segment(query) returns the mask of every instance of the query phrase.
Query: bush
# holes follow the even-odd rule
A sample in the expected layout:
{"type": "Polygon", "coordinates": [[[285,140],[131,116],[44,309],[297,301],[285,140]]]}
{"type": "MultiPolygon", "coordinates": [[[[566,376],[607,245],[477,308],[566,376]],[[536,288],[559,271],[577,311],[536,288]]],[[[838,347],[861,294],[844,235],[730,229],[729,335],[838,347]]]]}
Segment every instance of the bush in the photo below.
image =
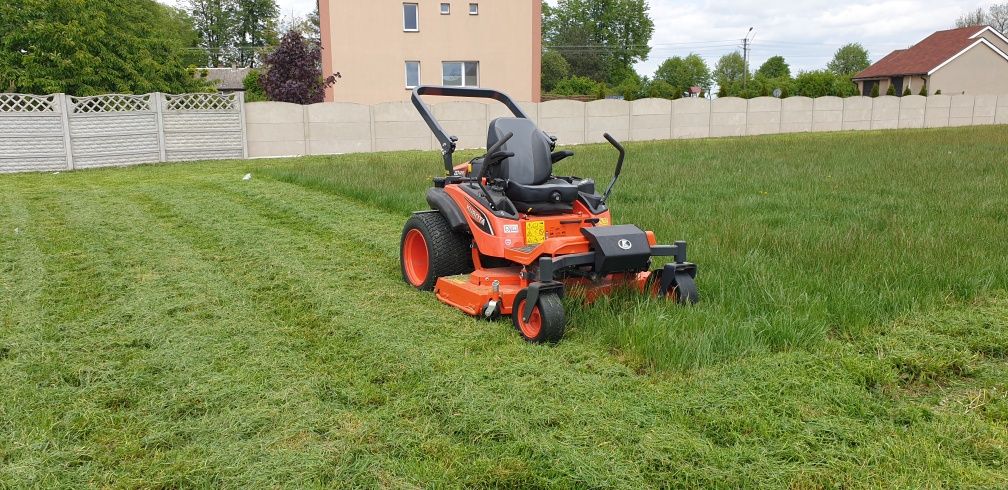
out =
{"type": "Polygon", "coordinates": [[[563,96],[594,95],[599,92],[600,83],[587,77],[576,76],[572,76],[559,81],[554,87],[551,93],[563,96]]]}
{"type": "Polygon", "coordinates": [[[874,98],[874,97],[878,97],[880,94],[879,87],[878,83],[877,83],[873,85],[873,87],[870,96],[874,98]]]}
{"type": "Polygon", "coordinates": [[[895,87],[892,83],[890,83],[886,92],[887,97],[888,96],[896,96],[895,87]]]}
{"type": "Polygon", "coordinates": [[[679,98],[681,94],[678,93],[676,88],[669,83],[663,80],[655,80],[647,85],[646,92],[647,96],[653,98],[658,98],[675,99],[679,98]]]}
{"type": "Polygon", "coordinates": [[[929,95],[928,94],[927,92],[927,88],[926,84],[922,84],[921,88],[918,95],[925,96],[929,95]]]}
{"type": "Polygon", "coordinates": [[[904,90],[902,96],[907,96],[912,95],[909,85],[904,90]]]}
{"type": "Polygon", "coordinates": [[[941,95],[942,93],[941,89],[939,89],[933,94],[936,95],[941,95]]]}
{"type": "Polygon", "coordinates": [[[827,70],[818,70],[800,73],[794,80],[793,94],[812,98],[824,96],[841,96],[837,92],[839,87],[837,75],[827,70]]]}
{"type": "Polygon", "coordinates": [[[243,81],[245,100],[247,102],[267,101],[268,98],[261,84],[261,74],[259,70],[253,69],[246,76],[243,81]]]}
{"type": "Polygon", "coordinates": [[[643,88],[646,82],[638,75],[635,73],[629,76],[614,88],[615,93],[623,96],[625,100],[630,101],[642,98],[643,94],[643,88]]]}
{"type": "Polygon", "coordinates": [[[548,92],[553,91],[558,82],[570,76],[570,64],[562,55],[555,51],[548,50],[543,53],[541,66],[542,68],[542,75],[541,84],[543,91],[548,92]]]}

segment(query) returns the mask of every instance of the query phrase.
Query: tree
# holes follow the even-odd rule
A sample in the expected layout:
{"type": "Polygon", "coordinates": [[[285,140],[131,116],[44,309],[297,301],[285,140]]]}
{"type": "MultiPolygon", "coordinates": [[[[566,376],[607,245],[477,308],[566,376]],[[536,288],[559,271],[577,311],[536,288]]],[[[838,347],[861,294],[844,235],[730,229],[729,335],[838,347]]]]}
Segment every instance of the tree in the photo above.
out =
{"type": "Polygon", "coordinates": [[[746,63],[742,55],[737,50],[732,53],[722,56],[717,63],[714,70],[713,77],[719,87],[719,96],[728,96],[739,91],[744,80],[747,75],[747,70],[746,63]]]}
{"type": "Polygon", "coordinates": [[[660,65],[655,74],[654,79],[666,82],[674,88],[675,98],[680,97],[693,86],[698,86],[706,90],[710,88],[711,78],[711,73],[704,60],[698,54],[691,54],[683,58],[677,56],[668,59],[660,65]]]}
{"type": "Polygon", "coordinates": [[[956,27],[962,28],[987,24],[987,13],[982,8],[978,8],[974,11],[968,12],[960,16],[956,21],[956,27]]]}
{"type": "Polygon", "coordinates": [[[904,88],[904,90],[902,94],[902,96],[907,96],[912,95],[909,85],[908,86],[904,88]]]}
{"type": "Polygon", "coordinates": [[[1004,35],[1008,35],[1008,3],[990,5],[987,17],[987,24],[997,30],[1004,35]]]}
{"type": "Polygon", "coordinates": [[[663,80],[653,80],[646,88],[646,96],[653,98],[659,98],[674,99],[682,96],[681,92],[677,92],[675,87],[669,83],[663,80]]]}
{"type": "Polygon", "coordinates": [[[918,94],[919,95],[927,97],[928,93],[926,84],[922,83],[921,88],[918,94]]]}
{"type": "Polygon", "coordinates": [[[850,43],[837,50],[832,61],[826,66],[829,70],[838,75],[850,75],[855,74],[868,68],[871,64],[868,55],[867,50],[859,43],[850,43]]]}
{"type": "Polygon", "coordinates": [[[234,11],[234,18],[235,49],[237,53],[237,61],[240,66],[255,66],[256,53],[260,48],[277,43],[276,23],[279,10],[275,0],[236,0],[234,11]]]}
{"type": "Polygon", "coordinates": [[[194,27],[200,38],[199,46],[207,53],[207,64],[211,67],[218,67],[228,65],[237,58],[233,45],[233,41],[236,31],[234,23],[235,13],[234,0],[187,0],[188,10],[193,20],[194,27]]]}
{"type": "Polygon", "coordinates": [[[890,83],[886,92],[887,97],[888,96],[895,96],[896,94],[894,85],[890,83]]]}
{"type": "Polygon", "coordinates": [[[338,73],[324,77],[321,68],[321,55],[320,46],[306,40],[299,31],[292,29],[285,34],[279,45],[266,59],[267,71],[261,76],[261,84],[270,100],[300,104],[311,104],[323,101],[325,89],[334,84],[342,76],[338,73]]]}
{"type": "Polygon", "coordinates": [[[269,100],[261,84],[261,71],[252,68],[243,80],[244,93],[245,97],[244,98],[245,102],[255,102],[269,100]]]}
{"type": "Polygon", "coordinates": [[[782,56],[774,56],[767,59],[756,71],[756,76],[762,76],[769,79],[790,78],[790,67],[782,56]]]}
{"type": "Polygon", "coordinates": [[[554,86],[553,93],[564,96],[587,95],[595,95],[599,90],[601,83],[586,77],[575,76],[571,76],[560,81],[554,86]]]}
{"type": "Polygon", "coordinates": [[[870,93],[870,97],[874,98],[879,97],[880,93],[879,88],[879,84],[875,83],[870,93]]]}
{"type": "Polygon", "coordinates": [[[845,97],[853,96],[857,94],[856,84],[855,86],[847,76],[838,75],[828,70],[818,70],[799,73],[795,78],[792,87],[793,95],[812,97],[832,96],[845,97]]]}
{"type": "Polygon", "coordinates": [[[543,37],[545,46],[560,53],[571,64],[571,74],[616,84],[630,75],[634,63],[645,60],[650,52],[649,43],[654,31],[654,24],[648,14],[649,8],[646,0],[560,0],[555,7],[543,2],[543,37]]]}
{"type": "Polygon", "coordinates": [[[553,90],[557,83],[570,75],[570,65],[562,55],[552,50],[548,50],[543,53],[541,63],[542,75],[541,82],[543,90],[547,92],[553,90]]]}
{"type": "Polygon", "coordinates": [[[171,8],[151,0],[88,0],[85,8],[79,8],[83,2],[70,2],[63,0],[4,0],[0,5],[0,86],[21,92],[41,94],[64,92],[76,95],[93,95],[112,92],[143,93],[157,91],[179,93],[204,89],[205,84],[196,79],[187,67],[186,34],[171,8]]]}

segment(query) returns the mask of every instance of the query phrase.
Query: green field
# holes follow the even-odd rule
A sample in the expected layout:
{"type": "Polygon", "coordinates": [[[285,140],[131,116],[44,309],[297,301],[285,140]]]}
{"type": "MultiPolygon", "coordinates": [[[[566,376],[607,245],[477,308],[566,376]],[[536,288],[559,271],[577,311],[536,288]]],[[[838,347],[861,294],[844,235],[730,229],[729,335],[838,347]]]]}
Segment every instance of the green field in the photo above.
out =
{"type": "MultiPolygon", "coordinates": [[[[1008,472],[1008,127],[992,126],[955,129],[820,134],[628,144],[628,166],[612,200],[615,221],[653,229],[661,241],[689,240],[691,257],[700,267],[701,304],[691,308],[624,295],[589,306],[567,300],[571,324],[565,341],[556,346],[530,346],[520,341],[509,321],[479,323],[404,285],[398,275],[398,238],[409,211],[424,207],[423,192],[441,165],[438,154],[410,152],[262,161],[220,162],[0,177],[0,486],[231,487],[297,486],[378,487],[478,486],[559,487],[1007,487],[1008,472]]],[[[557,170],[607,181],[615,152],[605,145],[588,145],[557,170]]]]}

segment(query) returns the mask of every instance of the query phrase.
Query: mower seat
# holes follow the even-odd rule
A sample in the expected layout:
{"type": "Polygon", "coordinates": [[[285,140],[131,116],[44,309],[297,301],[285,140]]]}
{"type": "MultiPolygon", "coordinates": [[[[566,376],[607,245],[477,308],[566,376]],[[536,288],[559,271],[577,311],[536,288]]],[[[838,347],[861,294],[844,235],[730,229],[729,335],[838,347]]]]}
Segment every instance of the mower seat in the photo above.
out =
{"type": "Polygon", "coordinates": [[[594,192],[594,181],[558,178],[552,175],[552,166],[550,140],[531,120],[520,118],[496,118],[489,126],[487,147],[493,147],[501,137],[509,132],[513,133],[513,137],[501,147],[499,151],[515,153],[513,157],[506,159],[500,166],[488,172],[493,177],[504,179],[506,183],[505,195],[514,202],[517,209],[534,213],[538,210],[545,213],[560,212],[569,212],[572,204],[578,197],[580,191],[589,189],[594,192]]]}

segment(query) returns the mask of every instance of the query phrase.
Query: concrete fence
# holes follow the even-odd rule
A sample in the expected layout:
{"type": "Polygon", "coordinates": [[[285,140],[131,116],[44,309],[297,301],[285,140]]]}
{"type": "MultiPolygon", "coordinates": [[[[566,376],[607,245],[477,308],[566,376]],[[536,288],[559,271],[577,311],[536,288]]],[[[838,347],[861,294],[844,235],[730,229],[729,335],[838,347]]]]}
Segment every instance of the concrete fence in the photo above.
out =
{"type": "MultiPolygon", "coordinates": [[[[0,93],[0,171],[48,171],[153,162],[207,159],[317,155],[396,150],[432,150],[440,147],[410,102],[391,102],[371,106],[348,103],[324,103],[305,106],[273,102],[243,103],[241,95],[187,94],[108,95],[95,97],[73,97],[60,94],[37,96],[0,93]]],[[[646,99],[634,101],[606,100],[587,102],[564,100],[520,104],[530,118],[564,145],[603,141],[602,134],[607,131],[620,140],[633,141],[754,135],[783,133],[1008,124],[1008,96],[929,96],[852,97],[723,99],[646,99]]],[[[433,104],[432,111],[448,132],[459,138],[458,148],[478,148],[485,145],[487,127],[494,118],[510,115],[504,106],[495,102],[456,101],[433,104]]]]}
{"type": "MultiPolygon", "coordinates": [[[[558,138],[559,145],[569,145],[603,141],[602,134],[607,131],[618,139],[632,141],[737,136],[805,132],[935,127],[1008,123],[1008,96],[939,95],[927,97],[914,95],[903,97],[824,97],[818,98],[794,97],[783,99],[764,97],[746,100],[738,98],[704,99],[646,99],[633,101],[603,100],[588,102],[565,100],[519,104],[542,129],[558,138]]],[[[307,106],[270,102],[246,104],[249,157],[306,155],[397,150],[434,150],[440,147],[410,102],[393,102],[368,106],[349,103],[326,103],[307,106]]],[[[478,148],[485,145],[487,128],[491,120],[508,114],[502,105],[468,101],[432,104],[433,112],[449,134],[457,135],[459,148],[478,148]]]]}
{"type": "Polygon", "coordinates": [[[142,95],[113,94],[90,97],[77,97],[60,94],[43,96],[16,94],[0,94],[0,172],[31,171],[54,171],[158,162],[247,157],[244,122],[243,99],[242,94],[189,94],[175,95],[155,93],[142,95]]]}

